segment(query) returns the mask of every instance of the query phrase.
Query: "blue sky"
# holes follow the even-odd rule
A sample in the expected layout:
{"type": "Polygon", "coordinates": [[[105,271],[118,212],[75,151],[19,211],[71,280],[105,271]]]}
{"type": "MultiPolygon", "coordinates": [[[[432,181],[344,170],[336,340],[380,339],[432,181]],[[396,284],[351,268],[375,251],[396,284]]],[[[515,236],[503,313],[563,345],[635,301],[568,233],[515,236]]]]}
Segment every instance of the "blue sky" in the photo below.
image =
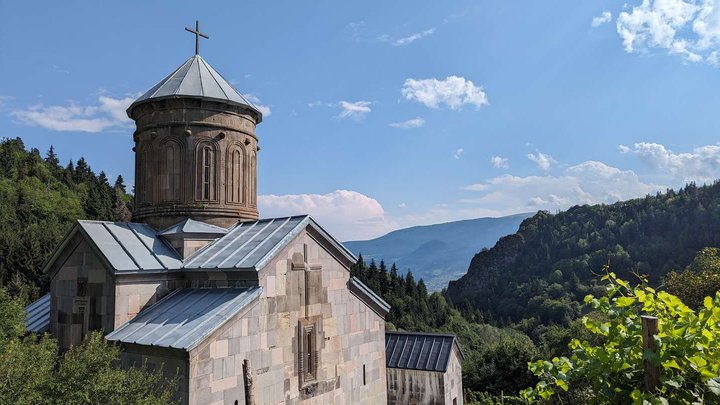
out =
{"type": "Polygon", "coordinates": [[[261,216],[310,212],[342,239],[370,238],[399,227],[546,209],[553,211],[579,203],[608,203],[682,185],[687,181],[707,182],[719,177],[720,75],[716,50],[720,48],[720,5],[711,0],[552,1],[538,2],[458,1],[268,2],[145,2],[0,2],[0,73],[0,137],[22,137],[28,146],[46,151],[52,143],[64,162],[84,156],[96,170],[133,179],[132,126],[122,111],[133,100],[193,55],[194,38],[182,29],[200,18],[202,30],[211,36],[201,42],[201,55],[242,92],[251,95],[269,111],[260,127],[259,183],[261,216]]]}

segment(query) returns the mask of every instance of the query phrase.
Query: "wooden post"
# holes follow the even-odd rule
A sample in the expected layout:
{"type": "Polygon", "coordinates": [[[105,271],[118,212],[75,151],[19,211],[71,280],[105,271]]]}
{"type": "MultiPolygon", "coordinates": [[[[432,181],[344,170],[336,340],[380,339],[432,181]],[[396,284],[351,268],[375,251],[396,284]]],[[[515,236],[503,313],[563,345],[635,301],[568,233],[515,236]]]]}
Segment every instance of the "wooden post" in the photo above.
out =
{"type": "MultiPolygon", "coordinates": [[[[642,326],[643,354],[647,349],[657,354],[657,348],[653,337],[659,333],[658,322],[658,318],[650,316],[641,316],[642,326]]],[[[645,388],[647,392],[654,392],[659,386],[660,372],[660,368],[652,365],[648,360],[644,360],[645,388]]]]}
{"type": "Polygon", "coordinates": [[[255,405],[254,389],[254,385],[251,362],[248,358],[243,361],[243,374],[244,378],[245,398],[245,405],[255,405]]]}

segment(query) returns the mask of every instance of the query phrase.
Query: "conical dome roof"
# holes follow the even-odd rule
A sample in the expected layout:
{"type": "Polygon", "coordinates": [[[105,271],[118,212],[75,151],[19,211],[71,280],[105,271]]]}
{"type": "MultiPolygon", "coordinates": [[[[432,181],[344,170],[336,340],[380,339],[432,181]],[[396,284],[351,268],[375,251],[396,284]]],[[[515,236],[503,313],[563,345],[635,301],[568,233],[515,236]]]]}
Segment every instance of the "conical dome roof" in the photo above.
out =
{"type": "Polygon", "coordinates": [[[249,108],[258,114],[258,124],[262,119],[262,114],[253,104],[230,84],[199,55],[194,55],[173,72],[132,103],[127,110],[128,116],[132,117],[132,111],[139,105],[147,101],[169,98],[195,98],[208,99],[249,108]]]}

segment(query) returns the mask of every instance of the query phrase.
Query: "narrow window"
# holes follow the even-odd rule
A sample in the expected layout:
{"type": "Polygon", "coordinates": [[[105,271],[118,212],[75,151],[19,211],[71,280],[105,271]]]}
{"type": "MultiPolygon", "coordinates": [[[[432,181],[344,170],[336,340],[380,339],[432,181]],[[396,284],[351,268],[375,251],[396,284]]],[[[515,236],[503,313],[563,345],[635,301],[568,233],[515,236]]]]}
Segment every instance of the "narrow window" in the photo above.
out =
{"type": "Polygon", "coordinates": [[[203,148],[203,168],[202,195],[202,199],[206,200],[210,200],[210,192],[211,162],[211,156],[212,154],[209,148],[203,148]]]}
{"type": "Polygon", "coordinates": [[[366,366],[367,365],[363,364],[363,385],[366,385],[366,366]]]}
{"type": "Polygon", "coordinates": [[[316,329],[315,325],[301,324],[301,328],[299,361],[299,365],[301,385],[309,381],[313,381],[317,378],[318,358],[318,353],[316,345],[316,329]]]}

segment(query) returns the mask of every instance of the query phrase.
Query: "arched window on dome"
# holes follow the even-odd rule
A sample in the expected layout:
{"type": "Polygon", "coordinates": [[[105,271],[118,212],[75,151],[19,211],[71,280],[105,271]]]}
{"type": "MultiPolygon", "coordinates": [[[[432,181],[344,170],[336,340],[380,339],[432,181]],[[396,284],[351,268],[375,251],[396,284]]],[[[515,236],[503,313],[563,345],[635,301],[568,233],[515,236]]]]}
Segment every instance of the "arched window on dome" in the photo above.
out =
{"type": "Polygon", "coordinates": [[[137,176],[137,180],[138,184],[137,189],[140,204],[150,202],[150,194],[152,187],[150,183],[151,178],[150,173],[150,148],[146,146],[140,150],[137,168],[138,171],[137,176]]]}
{"type": "Polygon", "coordinates": [[[216,160],[217,156],[215,146],[209,143],[203,143],[198,146],[196,159],[197,165],[197,200],[206,201],[216,200],[216,170],[217,164],[216,160]]]}
{"type": "Polygon", "coordinates": [[[249,164],[250,188],[250,196],[249,194],[250,201],[250,205],[254,207],[257,205],[257,157],[255,151],[251,151],[249,159],[250,160],[249,164]]]}
{"type": "Polygon", "coordinates": [[[161,201],[179,201],[181,194],[181,179],[182,157],[181,145],[175,141],[167,141],[162,148],[159,175],[160,184],[159,186],[161,201]]]}
{"type": "Polygon", "coordinates": [[[246,173],[245,166],[245,158],[244,149],[239,145],[232,145],[228,150],[227,165],[227,201],[233,203],[245,203],[246,182],[245,184],[246,173]]]}

